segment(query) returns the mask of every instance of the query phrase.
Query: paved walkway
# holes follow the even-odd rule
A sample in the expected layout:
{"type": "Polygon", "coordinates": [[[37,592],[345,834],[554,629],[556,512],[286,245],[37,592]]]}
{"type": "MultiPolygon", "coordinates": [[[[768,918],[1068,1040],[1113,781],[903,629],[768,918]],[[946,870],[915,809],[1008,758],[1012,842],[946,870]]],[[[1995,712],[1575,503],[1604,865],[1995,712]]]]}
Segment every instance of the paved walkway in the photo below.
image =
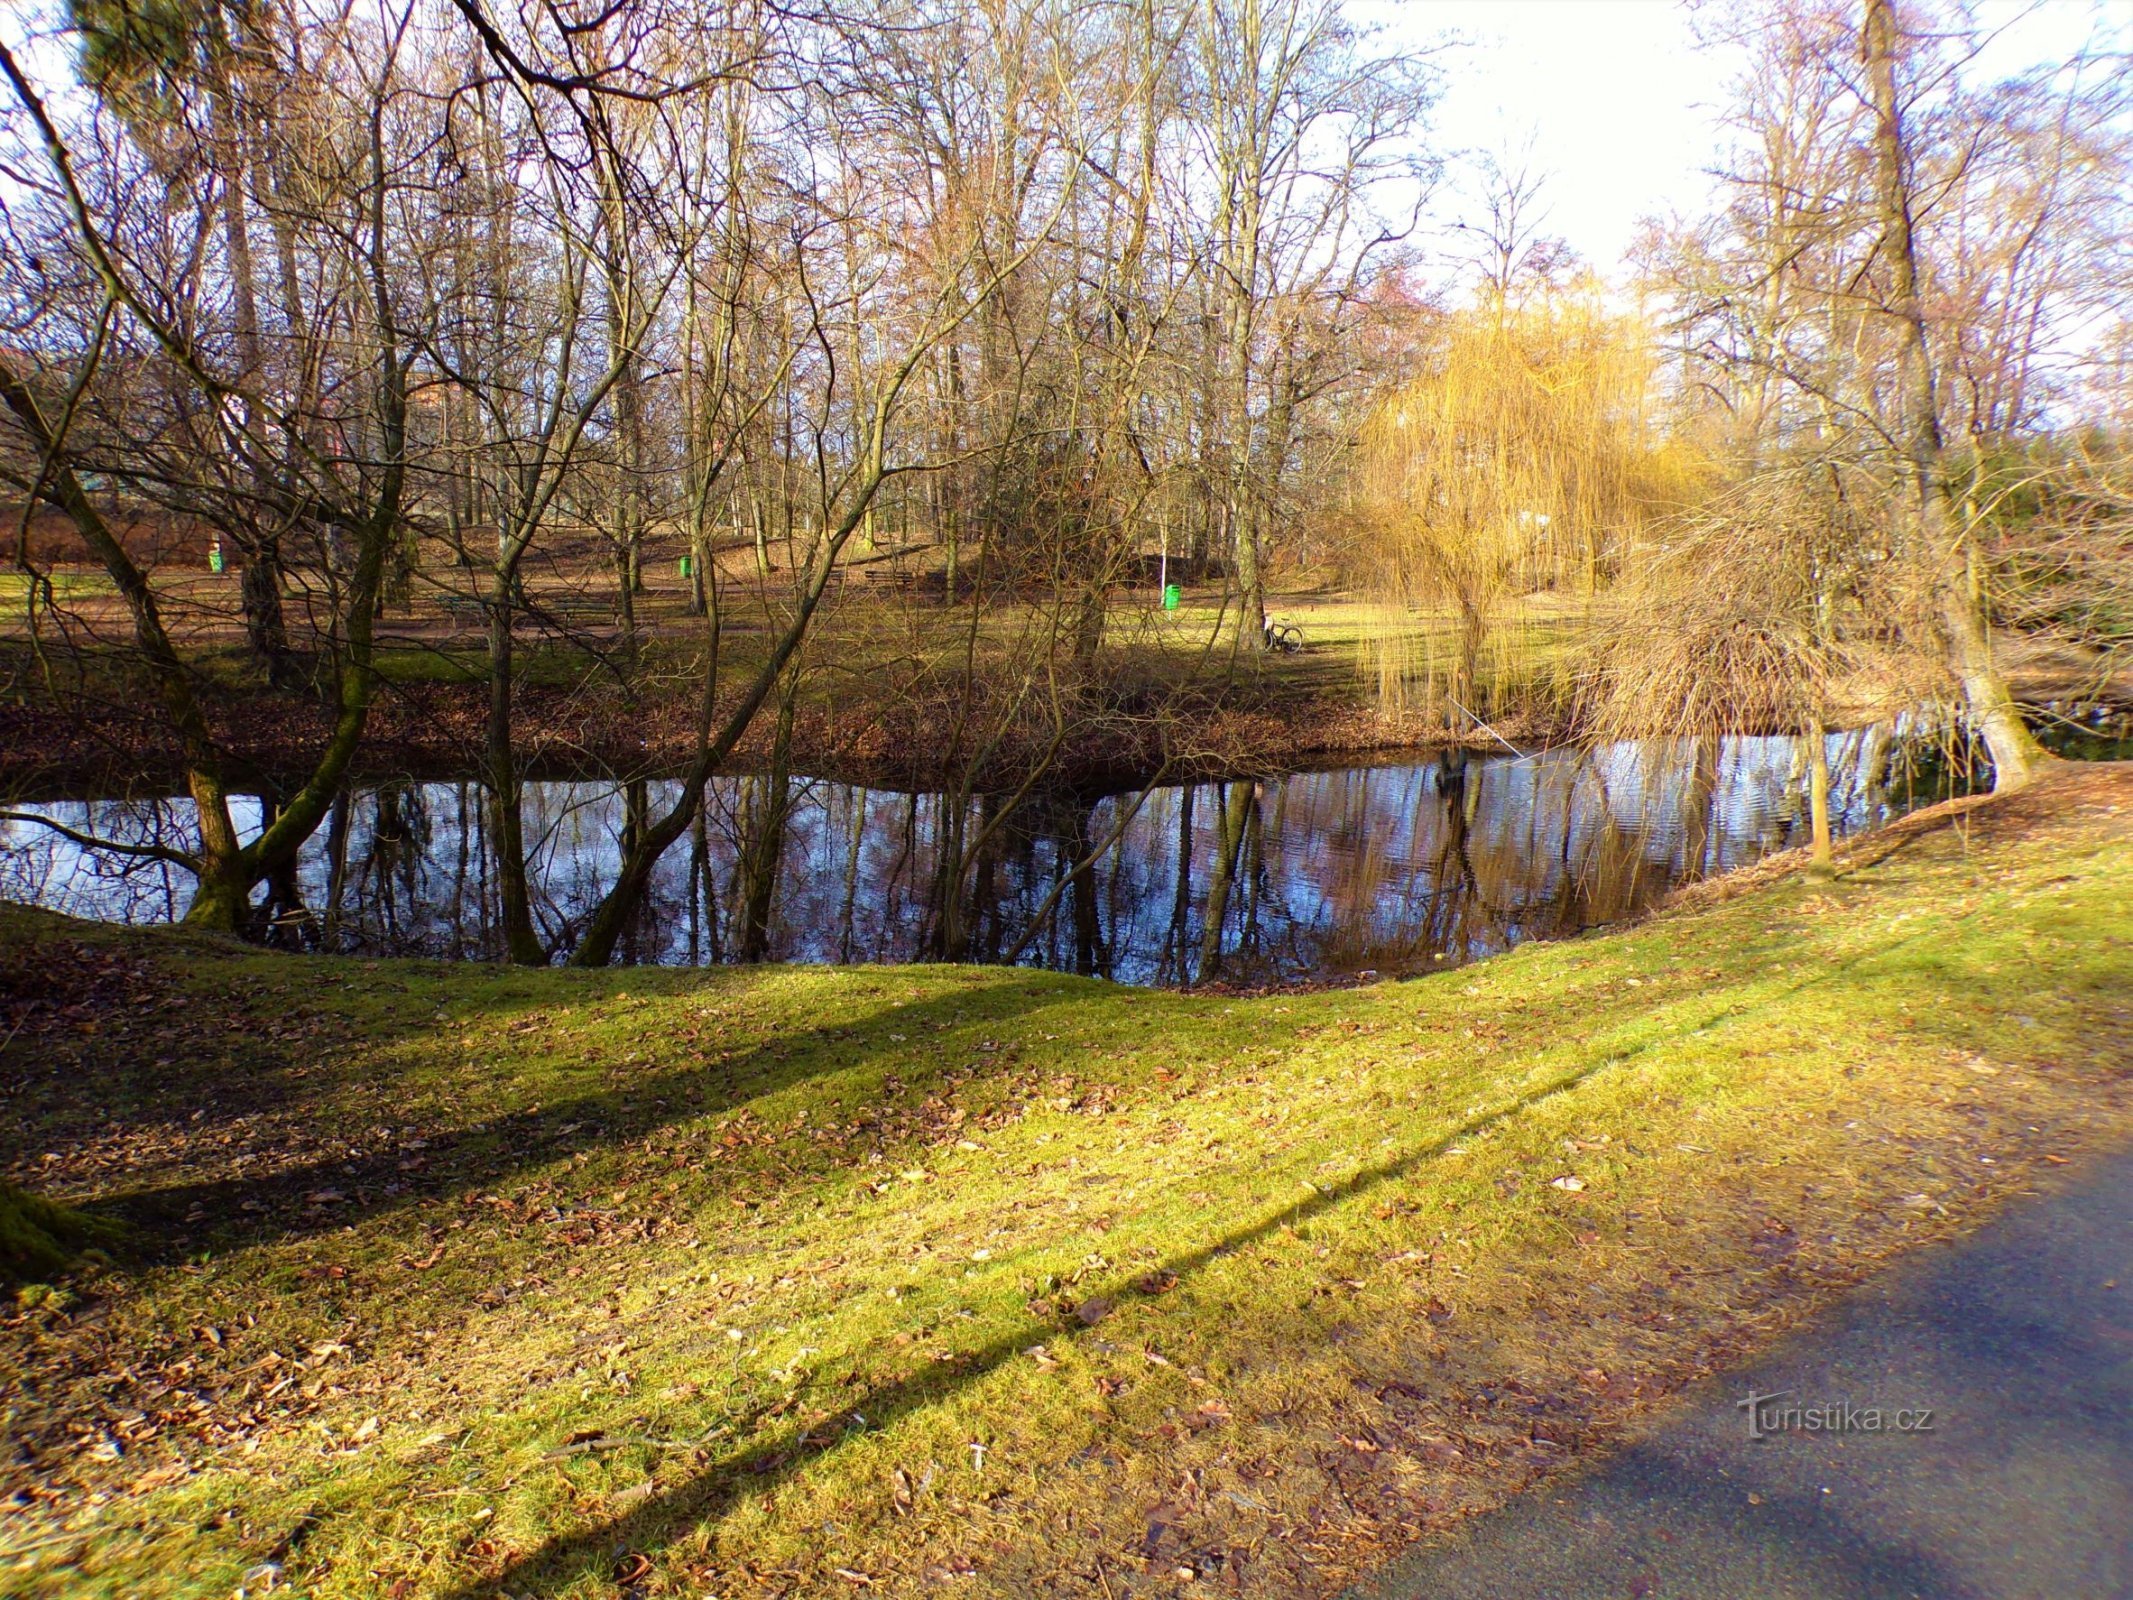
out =
{"type": "Polygon", "coordinates": [[[1397,1566],[1357,1600],[1751,1600],[2095,1600],[2133,1596],[2133,1154],[2101,1163],[2065,1192],[2028,1202],[1968,1242],[1903,1265],[1858,1292],[1831,1321],[1750,1369],[1697,1387],[1680,1413],[1585,1476],[1536,1493],[1397,1566]],[[1789,1391],[1762,1409],[1774,1431],[1783,1406],[1879,1408],[1885,1431],[1749,1434],[1745,1396],[1789,1391]],[[1896,1409],[1931,1407],[1930,1432],[1895,1433],[1896,1409]]]}

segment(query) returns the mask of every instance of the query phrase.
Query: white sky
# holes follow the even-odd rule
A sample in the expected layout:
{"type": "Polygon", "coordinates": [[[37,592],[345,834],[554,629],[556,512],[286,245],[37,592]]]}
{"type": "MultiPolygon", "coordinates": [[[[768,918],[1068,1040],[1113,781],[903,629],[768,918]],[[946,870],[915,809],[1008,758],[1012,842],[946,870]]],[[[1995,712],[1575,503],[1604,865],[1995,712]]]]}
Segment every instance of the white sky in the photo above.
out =
{"type": "MultiPolygon", "coordinates": [[[[1696,49],[1689,9],[1675,0],[1348,0],[1352,16],[1384,25],[1390,40],[1419,47],[1449,33],[1469,43],[1442,56],[1446,93],[1435,113],[1438,151],[1519,151],[1531,138],[1535,169],[1548,173],[1546,231],[1565,237],[1589,263],[1606,272],[1617,266],[1645,216],[1698,212],[1710,188],[1703,171],[1716,160],[1716,115],[1731,68],[1725,58],[1696,49]]],[[[1979,21],[1997,36],[1979,74],[2010,74],[2037,63],[2064,61],[2098,30],[2117,29],[2123,43],[2133,11],[2123,0],[1978,0],[1979,21]]],[[[1458,197],[1447,191],[1435,210],[1457,216],[1458,197]]]]}
{"type": "MultiPolygon", "coordinates": [[[[1533,170],[1547,174],[1543,231],[1564,237],[1591,266],[1611,275],[1647,217],[1698,214],[1711,190],[1704,170],[1717,160],[1719,110],[1733,66],[1725,56],[1696,47],[1690,0],[1344,0],[1351,16],[1383,27],[1389,43],[1418,49],[1459,40],[1438,55],[1446,89],[1433,117],[1432,150],[1445,157],[1488,151],[1514,155],[1530,145],[1533,170]]],[[[1972,0],[1972,10],[1993,43],[1970,71],[1974,80],[2062,62],[2095,40],[2133,51],[2133,0],[1972,0]]],[[[1444,230],[1463,211],[1456,158],[1424,224],[1444,230]]],[[[32,50],[32,67],[51,89],[66,80],[56,43],[47,41],[32,50]]],[[[20,41],[24,16],[45,8],[0,0],[10,37],[20,41]]],[[[1710,11],[1723,15],[1727,0],[1703,0],[1710,11]]]]}

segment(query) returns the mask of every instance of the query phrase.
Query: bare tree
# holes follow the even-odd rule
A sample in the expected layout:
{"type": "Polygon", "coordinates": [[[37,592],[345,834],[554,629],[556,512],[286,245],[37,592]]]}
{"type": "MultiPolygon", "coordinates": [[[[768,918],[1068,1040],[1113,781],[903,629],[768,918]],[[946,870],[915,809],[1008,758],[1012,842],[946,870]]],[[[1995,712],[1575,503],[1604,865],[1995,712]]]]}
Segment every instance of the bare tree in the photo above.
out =
{"type": "Polygon", "coordinates": [[[1212,211],[1205,223],[1210,261],[1208,415],[1220,481],[1214,493],[1242,599],[1242,635],[1255,649],[1264,638],[1266,522],[1274,491],[1289,464],[1278,377],[1291,346],[1269,311],[1359,282],[1374,255],[1406,236],[1405,222],[1381,220],[1372,204],[1389,181],[1410,208],[1419,205],[1423,178],[1411,140],[1432,97],[1424,62],[1412,56],[1380,53],[1331,0],[1206,0],[1198,9],[1191,43],[1196,67],[1192,124],[1212,211]]]}
{"type": "Polygon", "coordinates": [[[1998,788],[2024,783],[2044,754],[2021,720],[2003,675],[1994,664],[1982,573],[1973,529],[1950,508],[1935,373],[1920,290],[1919,252],[1914,229],[1916,160],[1905,119],[1907,42],[1889,0],[1866,0],[1860,45],[1873,115],[1872,170],[1888,284],[1882,311],[1895,328],[1898,401],[1892,427],[1906,479],[1897,497],[1902,535],[1931,570],[1952,666],[1959,679],[1970,716],[1990,750],[1998,788]]]}
{"type": "Polygon", "coordinates": [[[26,145],[40,153],[42,170],[19,169],[34,200],[16,213],[18,255],[67,262],[73,275],[64,296],[76,319],[22,330],[37,365],[0,364],[0,395],[16,427],[18,487],[64,512],[126,600],[135,659],[152,684],[179,744],[198,824],[191,847],[77,839],[101,849],[166,860],[198,878],[187,920],[234,930],[247,919],[251,889],[285,870],[326,813],[359,744],[376,685],[372,627],[387,547],[397,532],[407,491],[410,352],[394,292],[405,236],[394,227],[403,179],[394,142],[404,13],[375,32],[351,28],[325,41],[353,94],[304,96],[310,113],[335,120],[346,150],[309,169],[317,206],[305,222],[332,308],[312,328],[280,331],[280,362],[254,361],[249,338],[221,346],[194,316],[205,269],[199,250],[167,251],[169,209],[143,200],[139,149],[124,140],[82,147],[63,130],[11,50],[0,45],[0,61],[26,145]],[[231,807],[230,767],[168,629],[153,584],[87,485],[91,480],[138,486],[152,499],[175,483],[219,479],[218,450],[247,462],[254,474],[243,505],[250,518],[310,534],[326,618],[319,635],[332,730],[308,775],[251,840],[242,840],[231,807]],[[323,359],[315,341],[333,349],[334,404],[306,415],[266,373],[323,359]]]}

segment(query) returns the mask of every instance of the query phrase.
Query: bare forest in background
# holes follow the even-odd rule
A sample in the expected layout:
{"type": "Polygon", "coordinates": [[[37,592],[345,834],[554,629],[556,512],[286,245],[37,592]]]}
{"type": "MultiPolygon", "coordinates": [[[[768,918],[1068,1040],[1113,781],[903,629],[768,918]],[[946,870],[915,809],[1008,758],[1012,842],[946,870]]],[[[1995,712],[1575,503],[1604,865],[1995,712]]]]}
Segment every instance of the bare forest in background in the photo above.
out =
{"type": "MultiPolygon", "coordinates": [[[[1461,726],[1501,715],[1514,691],[1583,736],[1818,730],[1864,717],[1926,712],[1971,729],[2008,785],[2039,762],[2002,658],[2011,637],[2067,642],[2108,686],[2133,640],[2133,351],[2126,217],[2132,73],[2104,51],[2004,82],[1976,69],[1979,41],[1956,10],[1872,0],[1758,0],[1698,15],[1733,60],[1716,210],[1652,226],[1627,275],[1605,279],[1546,233],[1546,175],[1437,146],[1429,113],[1455,51],[1397,52],[1330,0],[946,0],[845,9],[753,0],[497,5],[484,0],[73,0],[14,23],[6,40],[0,273],[0,474],[10,491],[9,692],[151,703],[181,753],[198,841],[154,849],[198,878],[193,920],[237,928],[319,825],[363,744],[396,617],[448,619],[471,637],[504,927],[514,960],[549,959],[530,912],[520,820],[529,628],[629,696],[680,697],[694,728],[675,800],[631,815],[610,886],[570,957],[605,964],[661,856],[696,825],[705,784],[746,742],[768,750],[770,839],[808,693],[871,693],[847,629],[826,649],[823,619],[859,607],[920,608],[942,783],[968,796],[1011,727],[1034,742],[1023,793],[1066,743],[1194,713],[1183,685],[1235,680],[1287,642],[1269,595],[1304,584],[1350,593],[1377,619],[1358,658],[1380,704],[1461,726]],[[207,593],[248,680],[321,706],[325,733],[258,833],[242,838],[196,615],[207,593]],[[1167,581],[1194,594],[1184,666],[1147,673],[1156,595],[1167,581]]],[[[985,841],[956,838],[942,871],[967,873],[985,841]]]]}

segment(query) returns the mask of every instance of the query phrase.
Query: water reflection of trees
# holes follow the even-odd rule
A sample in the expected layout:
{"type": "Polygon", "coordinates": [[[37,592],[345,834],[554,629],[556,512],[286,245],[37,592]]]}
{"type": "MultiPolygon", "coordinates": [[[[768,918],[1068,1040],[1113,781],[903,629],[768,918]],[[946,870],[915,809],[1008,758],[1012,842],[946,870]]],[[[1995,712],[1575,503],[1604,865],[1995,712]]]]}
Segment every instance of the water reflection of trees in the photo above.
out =
{"type": "MultiPolygon", "coordinates": [[[[1009,959],[1128,981],[1259,983],[1358,970],[1423,971],[1634,915],[1682,878],[1726,869],[1790,843],[1806,824],[1799,799],[1806,766],[1797,740],[1710,739],[1509,757],[1450,750],[1414,764],[1157,788],[1133,795],[1003,797],[873,791],[771,771],[715,780],[684,849],[667,853],[621,948],[634,961],[1009,959]]],[[[295,873],[261,902],[261,921],[280,942],[340,950],[496,959],[504,943],[487,792],[479,783],[393,781],[348,790],[295,873]]],[[[569,950],[634,833],[673,801],[672,784],[526,783],[521,797],[533,916],[552,947],[569,950]]],[[[48,835],[17,829],[0,841],[0,892],[83,913],[147,922],[180,915],[182,886],[153,862],[100,862],[48,835]]],[[[1879,820],[1952,781],[1885,728],[1832,736],[1833,810],[1849,828],[1879,820]]],[[[188,812],[180,801],[88,801],[52,808],[87,831],[181,842],[188,812]]],[[[247,818],[257,828],[274,802],[261,797],[247,818]]]]}

